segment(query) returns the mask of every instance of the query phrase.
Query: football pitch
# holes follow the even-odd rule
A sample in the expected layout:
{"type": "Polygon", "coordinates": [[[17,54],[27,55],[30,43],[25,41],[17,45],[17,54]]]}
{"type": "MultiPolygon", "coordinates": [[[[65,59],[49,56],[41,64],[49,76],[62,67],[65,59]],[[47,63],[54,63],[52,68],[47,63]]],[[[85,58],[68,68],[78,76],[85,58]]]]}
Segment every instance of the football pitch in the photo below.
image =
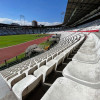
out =
{"type": "Polygon", "coordinates": [[[24,34],[22,35],[12,35],[4,36],[0,36],[0,48],[2,48],[15,45],[26,42],[33,40],[38,39],[42,37],[49,36],[48,34],[24,34]]]}

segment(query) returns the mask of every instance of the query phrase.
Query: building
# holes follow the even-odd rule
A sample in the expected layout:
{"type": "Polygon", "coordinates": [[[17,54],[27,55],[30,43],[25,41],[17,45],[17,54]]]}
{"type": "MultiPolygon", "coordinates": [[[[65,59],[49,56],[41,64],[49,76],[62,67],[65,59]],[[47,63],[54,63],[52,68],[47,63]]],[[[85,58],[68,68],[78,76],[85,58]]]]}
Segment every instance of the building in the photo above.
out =
{"type": "Polygon", "coordinates": [[[33,20],[32,22],[32,26],[37,27],[38,25],[37,21],[33,20]]]}

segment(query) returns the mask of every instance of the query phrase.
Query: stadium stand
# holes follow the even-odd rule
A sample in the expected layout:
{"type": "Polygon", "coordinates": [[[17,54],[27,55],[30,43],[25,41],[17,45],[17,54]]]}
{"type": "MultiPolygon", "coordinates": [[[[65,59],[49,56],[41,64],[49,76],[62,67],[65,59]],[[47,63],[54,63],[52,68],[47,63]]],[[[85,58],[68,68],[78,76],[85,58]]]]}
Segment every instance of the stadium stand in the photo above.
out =
{"type": "MultiPolygon", "coordinates": [[[[72,87],[74,83],[77,87],[84,88],[83,92],[86,91],[85,89],[89,88],[89,91],[95,91],[94,89],[90,89],[89,87],[98,88],[99,84],[98,74],[96,73],[96,69],[99,70],[99,54],[100,56],[99,49],[100,45],[99,41],[100,41],[98,37],[93,33],[92,33],[88,35],[88,33],[75,32],[59,31],[61,32],[56,32],[60,34],[61,34],[60,40],[58,44],[54,47],[47,51],[39,55],[25,61],[14,66],[1,71],[0,70],[1,75],[10,88],[14,93],[18,100],[22,100],[23,99],[29,94],[37,88],[39,84],[43,84],[50,85],[51,87],[50,88],[42,98],[41,100],[51,100],[51,99],[60,100],[61,96],[62,94],[63,95],[64,100],[66,100],[66,96],[64,96],[63,88],[62,87],[63,90],[60,89],[63,93],[60,95],[59,99],[57,98],[59,97],[55,96],[54,92],[60,93],[59,89],[57,91],[55,89],[57,88],[54,86],[59,86],[59,88],[60,88],[59,84],[60,80],[62,83],[68,82],[67,81],[70,83],[65,83],[69,86],[72,87]],[[64,78],[59,78],[54,82],[52,86],[46,81],[52,72],[61,73],[63,73],[64,78]],[[63,71],[58,71],[59,68],[58,67],[62,65],[60,64],[66,64],[65,59],[69,60],[71,54],[74,52],[76,52],[75,50],[77,50],[78,50],[72,59],[73,60],[69,62],[68,65],[65,66],[63,71]],[[48,95],[49,91],[52,95],[53,96],[48,95]],[[82,47],[79,50],[78,49],[80,46],[82,47]],[[94,76],[91,74],[94,73],[94,76]],[[90,73],[90,74],[88,73],[89,71],[90,73]],[[87,36],[87,40],[86,38],[87,36]],[[84,41],[85,39],[85,43],[84,41]]],[[[71,100],[74,98],[80,98],[82,94],[75,93],[79,95],[79,97],[74,97],[68,96],[69,99],[71,100]]],[[[71,92],[74,94],[74,92],[73,92],[68,88],[70,91],[71,92]]],[[[88,97],[85,99],[88,100],[88,97]]],[[[64,86],[66,85],[64,84],[62,85],[64,86]]],[[[86,95],[84,94],[84,96],[88,96],[86,95]]]]}
{"type": "Polygon", "coordinates": [[[62,38],[61,38],[60,42],[53,48],[46,52],[39,55],[28,60],[14,66],[6,69],[0,72],[4,79],[6,81],[10,88],[12,88],[13,91],[19,100],[21,100],[23,96],[24,96],[30,92],[32,90],[26,90],[29,88],[33,90],[36,86],[39,84],[40,80],[44,80],[41,82],[45,82],[45,80],[47,76],[48,75],[53,71],[57,69],[57,66],[61,63],[62,63],[69,53],[73,51],[84,39],[84,35],[78,33],[78,34],[69,35],[67,34],[69,36],[62,38]],[[25,81],[26,86],[22,83],[25,81]],[[20,88],[21,87],[24,86],[22,89],[20,88]],[[30,84],[29,82],[28,80],[30,80],[30,84]],[[20,86],[19,88],[19,85],[22,85],[20,86]],[[32,86],[29,85],[31,84],[32,86]],[[36,85],[33,84],[38,84],[36,85]],[[16,92],[19,91],[18,93],[16,92]],[[25,95],[24,93],[25,91],[25,95]],[[68,48],[70,49],[67,49],[68,48]]]}
{"type": "Polygon", "coordinates": [[[41,100],[62,100],[60,99],[67,100],[67,99],[70,100],[76,99],[75,100],[79,99],[84,100],[94,100],[92,99],[98,100],[100,99],[99,95],[100,82],[99,84],[100,78],[99,74],[100,72],[100,66],[98,58],[99,59],[100,59],[100,54],[98,53],[97,52],[100,51],[100,46],[99,42],[100,42],[99,38],[94,34],[91,33],[81,47],[77,52],[70,62],[68,64],[64,69],[62,73],[64,77],[58,78],[53,84],[50,88],[42,98],[41,100]],[[82,53],[82,56],[80,53],[79,57],[75,56],[80,52],[82,53]],[[93,57],[91,57],[95,55],[93,54],[97,54],[97,55],[99,58],[93,57]],[[81,51],[81,49],[85,49],[82,52],[81,51]],[[95,53],[93,53],[93,49],[95,52],[95,53]],[[91,53],[92,51],[92,55],[91,53]],[[89,58],[86,58],[87,57],[89,58]]]}
{"type": "Polygon", "coordinates": [[[99,33],[100,27],[100,1],[98,0],[90,0],[92,1],[84,0],[73,0],[68,0],[68,3],[64,20],[64,23],[60,25],[56,26],[49,26],[42,28],[43,29],[37,28],[33,29],[33,27],[24,28],[27,26],[20,27],[21,29],[15,27],[14,29],[10,28],[6,29],[7,26],[11,27],[13,27],[8,25],[4,25],[5,27],[4,28],[0,28],[0,35],[16,34],[33,33],[37,33],[46,32],[49,34],[61,34],[60,41],[54,47],[47,51],[29,59],[22,62],[13,66],[0,71],[0,100],[100,100],[100,31],[99,33]],[[3,87],[4,87],[4,91],[2,92],[3,87]],[[88,5],[92,5],[89,8],[88,5]]]}

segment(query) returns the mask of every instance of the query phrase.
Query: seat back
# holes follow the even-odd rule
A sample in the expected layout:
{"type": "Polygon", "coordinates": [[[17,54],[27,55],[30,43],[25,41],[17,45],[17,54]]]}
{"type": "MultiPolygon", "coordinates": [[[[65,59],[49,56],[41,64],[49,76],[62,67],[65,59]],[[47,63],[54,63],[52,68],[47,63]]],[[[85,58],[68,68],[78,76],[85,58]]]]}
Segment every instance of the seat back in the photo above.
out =
{"type": "Polygon", "coordinates": [[[36,88],[39,84],[43,82],[43,75],[39,75],[41,76],[38,76],[36,80],[31,84],[24,89],[22,93],[22,97],[26,96],[26,95],[36,88]]]}
{"type": "Polygon", "coordinates": [[[53,60],[57,55],[57,54],[56,52],[53,56],[53,60]]]}
{"type": "Polygon", "coordinates": [[[51,60],[52,60],[52,56],[51,55],[48,59],[47,57],[47,62],[51,60]]]}
{"type": "Polygon", "coordinates": [[[16,73],[12,75],[8,77],[7,76],[7,81],[12,78],[16,76],[17,75],[19,74],[17,73],[16,73]]]}
{"type": "Polygon", "coordinates": [[[43,60],[40,64],[39,68],[40,67],[43,65],[46,65],[46,60],[43,60]]]}
{"type": "Polygon", "coordinates": [[[32,73],[38,68],[37,65],[36,66],[32,68],[28,71],[28,75],[34,74],[32,73]]]}
{"type": "Polygon", "coordinates": [[[51,67],[47,70],[46,75],[47,76],[53,71],[55,67],[53,66],[51,67]]]}
{"type": "Polygon", "coordinates": [[[11,87],[15,86],[13,85],[15,84],[21,80],[26,77],[26,74],[24,73],[22,74],[14,79],[14,80],[11,81],[11,87]]]}

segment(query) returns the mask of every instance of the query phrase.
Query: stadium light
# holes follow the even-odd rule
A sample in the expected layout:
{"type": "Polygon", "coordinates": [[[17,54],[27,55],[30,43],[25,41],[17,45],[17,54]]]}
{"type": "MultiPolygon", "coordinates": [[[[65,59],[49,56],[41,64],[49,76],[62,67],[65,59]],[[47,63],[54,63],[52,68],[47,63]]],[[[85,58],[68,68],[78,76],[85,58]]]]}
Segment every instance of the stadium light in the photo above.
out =
{"type": "Polygon", "coordinates": [[[23,25],[25,25],[25,16],[24,15],[20,15],[20,24],[23,25]],[[24,24],[23,23],[24,20],[24,24]]]}
{"type": "Polygon", "coordinates": [[[65,12],[61,12],[61,21],[63,24],[63,18],[65,14],[65,12]]]}

